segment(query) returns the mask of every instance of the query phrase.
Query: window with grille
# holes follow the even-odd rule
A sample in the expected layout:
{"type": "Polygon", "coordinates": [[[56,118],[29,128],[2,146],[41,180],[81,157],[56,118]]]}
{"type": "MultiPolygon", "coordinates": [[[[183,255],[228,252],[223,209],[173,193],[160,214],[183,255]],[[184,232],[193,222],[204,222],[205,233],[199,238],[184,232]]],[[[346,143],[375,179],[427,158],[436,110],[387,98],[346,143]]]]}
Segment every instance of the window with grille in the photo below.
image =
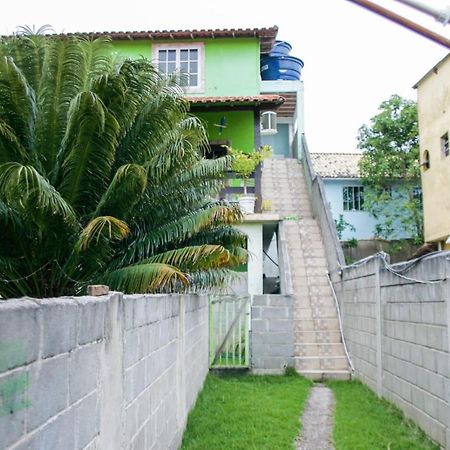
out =
{"type": "Polygon", "coordinates": [[[343,189],[343,209],[346,211],[362,211],[364,203],[364,188],[361,186],[344,186],[343,189]]]}
{"type": "Polygon", "coordinates": [[[178,83],[188,92],[203,92],[203,44],[199,43],[189,44],[154,44],[153,52],[154,58],[157,62],[157,66],[158,70],[161,75],[175,75],[178,83]]]}

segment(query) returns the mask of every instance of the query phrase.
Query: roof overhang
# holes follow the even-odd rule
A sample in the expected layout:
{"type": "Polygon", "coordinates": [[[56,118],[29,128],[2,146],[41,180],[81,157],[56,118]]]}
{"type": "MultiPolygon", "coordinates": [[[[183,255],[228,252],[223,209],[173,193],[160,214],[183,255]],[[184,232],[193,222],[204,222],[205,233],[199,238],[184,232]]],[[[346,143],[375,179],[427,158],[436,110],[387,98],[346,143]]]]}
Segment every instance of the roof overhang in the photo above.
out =
{"type": "Polygon", "coordinates": [[[226,96],[204,97],[185,97],[190,103],[192,108],[193,107],[205,109],[212,107],[260,107],[260,109],[275,109],[284,103],[285,99],[283,96],[277,95],[257,95],[253,96],[226,96]]]}
{"type": "Polygon", "coordinates": [[[258,38],[260,42],[260,53],[269,53],[274,45],[278,30],[277,26],[265,28],[254,28],[218,29],[184,30],[141,31],[124,31],[82,32],[59,34],[56,36],[63,37],[84,37],[92,39],[103,37],[109,37],[114,40],[183,40],[225,38],[258,38]]]}

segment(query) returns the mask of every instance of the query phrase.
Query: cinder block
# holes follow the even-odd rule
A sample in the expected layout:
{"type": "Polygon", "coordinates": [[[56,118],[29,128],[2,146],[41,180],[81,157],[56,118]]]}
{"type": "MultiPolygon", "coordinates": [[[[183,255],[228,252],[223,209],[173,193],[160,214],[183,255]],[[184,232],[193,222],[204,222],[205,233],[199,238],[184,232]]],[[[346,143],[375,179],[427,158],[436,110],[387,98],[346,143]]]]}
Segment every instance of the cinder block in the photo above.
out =
{"type": "Polygon", "coordinates": [[[70,403],[74,403],[97,388],[98,372],[99,344],[91,344],[79,348],[70,354],[69,367],[69,381],[70,403]]]}
{"type": "Polygon", "coordinates": [[[76,449],[81,450],[91,442],[99,432],[100,427],[99,418],[99,412],[97,394],[93,393],[81,401],[81,403],[76,407],[75,414],[75,421],[76,449]]]}
{"type": "Polygon", "coordinates": [[[145,430],[141,429],[134,439],[131,441],[130,450],[140,450],[147,449],[147,447],[145,441],[145,430]]]}
{"type": "Polygon", "coordinates": [[[268,321],[266,320],[256,319],[252,319],[251,325],[252,331],[253,333],[266,332],[268,331],[268,321]]]}
{"type": "Polygon", "coordinates": [[[139,342],[139,336],[141,333],[141,329],[132,329],[124,331],[124,342],[123,346],[124,358],[124,368],[127,369],[138,361],[142,356],[140,353],[139,342]]]}
{"type": "MultiPolygon", "coordinates": [[[[29,370],[30,384],[28,391],[30,405],[27,411],[27,430],[30,431],[42,424],[68,406],[67,402],[69,390],[69,364],[68,355],[63,355],[33,365],[29,370]]],[[[59,448],[57,447],[43,447],[46,448],[59,448]]]]}
{"type": "Polygon", "coordinates": [[[67,352],[76,347],[77,343],[77,332],[78,312],[79,306],[75,300],[71,298],[58,298],[54,299],[35,300],[40,304],[40,312],[42,319],[42,333],[43,337],[42,352],[42,357],[45,358],[67,352]]]}
{"type": "Polygon", "coordinates": [[[292,332],[293,334],[293,321],[290,319],[275,319],[271,320],[267,320],[267,327],[269,332],[292,332]]]}
{"type": "Polygon", "coordinates": [[[81,297],[76,299],[79,305],[78,312],[78,344],[81,345],[103,339],[105,338],[105,320],[108,303],[110,301],[110,297],[92,299],[91,297],[81,297]]]}
{"type": "Polygon", "coordinates": [[[103,285],[88,285],[87,288],[87,294],[90,296],[101,296],[108,295],[109,291],[109,286],[103,285]]]}
{"type": "Polygon", "coordinates": [[[157,434],[156,431],[156,415],[152,414],[149,419],[145,427],[146,438],[147,448],[150,449],[154,448],[156,441],[157,434]]]}
{"type": "Polygon", "coordinates": [[[29,406],[28,394],[29,384],[29,378],[26,369],[21,369],[7,375],[0,376],[0,449],[6,448],[17,440],[25,433],[25,426],[26,410],[29,406]]]}
{"type": "Polygon", "coordinates": [[[293,343],[291,344],[272,344],[268,346],[267,356],[274,357],[293,358],[294,354],[294,348],[293,343]]]}
{"type": "Polygon", "coordinates": [[[38,306],[35,302],[24,299],[12,299],[14,300],[0,301],[0,373],[9,369],[23,365],[33,361],[38,357],[40,330],[38,320],[38,306]]]}
{"type": "Polygon", "coordinates": [[[284,307],[267,307],[269,308],[264,308],[261,312],[261,318],[264,319],[285,319],[289,318],[289,315],[288,308],[284,307]]]}
{"type": "Polygon", "coordinates": [[[54,421],[45,426],[42,430],[39,431],[39,443],[37,447],[30,447],[28,448],[45,449],[67,449],[74,448],[75,439],[74,414],[74,410],[68,410],[54,421]]]}

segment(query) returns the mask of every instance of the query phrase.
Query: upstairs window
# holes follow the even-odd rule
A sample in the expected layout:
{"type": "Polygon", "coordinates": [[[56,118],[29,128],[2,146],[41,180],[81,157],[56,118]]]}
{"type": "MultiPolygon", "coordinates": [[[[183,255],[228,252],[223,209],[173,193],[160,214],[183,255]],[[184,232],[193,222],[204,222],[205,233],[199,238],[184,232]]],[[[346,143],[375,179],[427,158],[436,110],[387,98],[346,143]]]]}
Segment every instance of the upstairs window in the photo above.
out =
{"type": "Polygon", "coordinates": [[[169,44],[153,44],[153,57],[156,62],[159,73],[164,76],[175,75],[178,83],[184,88],[187,93],[198,93],[203,92],[204,87],[203,78],[204,56],[203,47],[202,43],[173,43],[169,44]]]}
{"type": "Polygon", "coordinates": [[[429,151],[427,150],[426,149],[423,153],[421,166],[422,166],[424,172],[430,168],[430,160],[429,151]]]}
{"type": "Polygon", "coordinates": [[[362,211],[364,203],[364,188],[361,186],[344,186],[343,189],[343,209],[346,211],[362,211]]]}
{"type": "Polygon", "coordinates": [[[447,131],[441,138],[441,149],[445,157],[449,156],[450,149],[449,146],[449,135],[447,131]]]}

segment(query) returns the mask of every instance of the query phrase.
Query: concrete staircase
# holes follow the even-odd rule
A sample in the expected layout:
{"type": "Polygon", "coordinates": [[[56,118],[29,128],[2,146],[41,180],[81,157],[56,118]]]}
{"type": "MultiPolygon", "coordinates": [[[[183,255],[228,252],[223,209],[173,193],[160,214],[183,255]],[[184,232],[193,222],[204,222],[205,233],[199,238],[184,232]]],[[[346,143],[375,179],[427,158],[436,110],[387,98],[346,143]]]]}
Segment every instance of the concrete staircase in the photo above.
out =
{"type": "Polygon", "coordinates": [[[334,378],[345,379],[350,378],[350,371],[341,338],[336,307],[327,276],[327,262],[319,225],[313,217],[309,197],[302,165],[296,159],[269,159],[264,161],[262,176],[262,199],[271,201],[271,210],[284,218],[283,229],[287,243],[294,298],[295,354],[295,368],[302,374],[312,379],[334,378]]]}

